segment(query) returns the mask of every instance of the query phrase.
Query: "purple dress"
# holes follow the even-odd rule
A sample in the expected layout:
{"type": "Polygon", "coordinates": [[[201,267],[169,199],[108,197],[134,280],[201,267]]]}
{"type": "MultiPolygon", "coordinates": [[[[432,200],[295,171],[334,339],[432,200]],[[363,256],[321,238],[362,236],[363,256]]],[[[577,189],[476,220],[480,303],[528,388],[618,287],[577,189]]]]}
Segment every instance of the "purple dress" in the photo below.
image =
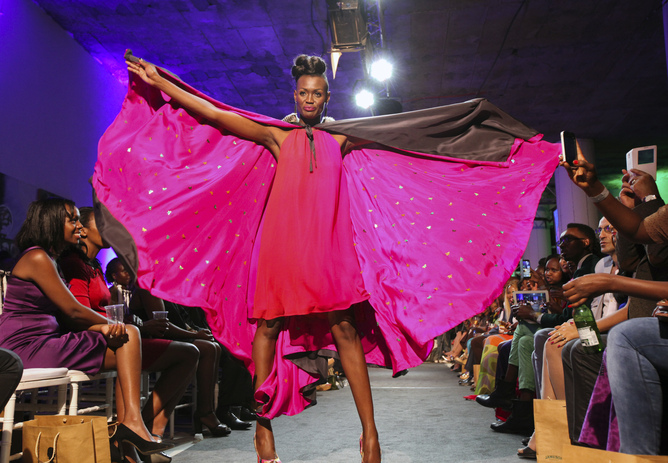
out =
{"type": "MultiPolygon", "coordinates": [[[[80,370],[88,374],[97,374],[102,366],[107,346],[105,338],[101,333],[92,331],[68,332],[60,326],[56,318],[59,309],[50,301],[34,283],[10,275],[7,281],[7,288],[4,307],[0,316],[0,347],[14,351],[21,359],[25,368],[48,368],[65,367],[69,369],[80,370]]],[[[29,247],[21,256],[34,249],[29,247]]]]}

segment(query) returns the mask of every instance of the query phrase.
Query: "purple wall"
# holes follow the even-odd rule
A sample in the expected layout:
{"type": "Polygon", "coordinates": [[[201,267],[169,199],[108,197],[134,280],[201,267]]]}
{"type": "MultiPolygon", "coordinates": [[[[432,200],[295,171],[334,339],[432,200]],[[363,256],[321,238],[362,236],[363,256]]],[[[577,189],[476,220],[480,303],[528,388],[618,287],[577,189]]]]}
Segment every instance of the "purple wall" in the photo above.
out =
{"type": "Polygon", "coordinates": [[[99,138],[120,109],[126,89],[31,0],[11,0],[0,4],[0,172],[49,191],[75,200],[78,205],[91,205],[91,189],[87,179],[92,175],[99,138]]]}

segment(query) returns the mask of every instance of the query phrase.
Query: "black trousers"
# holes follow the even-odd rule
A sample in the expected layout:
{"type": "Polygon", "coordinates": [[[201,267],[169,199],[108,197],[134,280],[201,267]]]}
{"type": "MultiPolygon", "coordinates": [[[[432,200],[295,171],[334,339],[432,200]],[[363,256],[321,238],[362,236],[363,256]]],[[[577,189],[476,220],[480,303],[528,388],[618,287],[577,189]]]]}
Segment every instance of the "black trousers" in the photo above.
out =
{"type": "Polygon", "coordinates": [[[253,409],[254,405],[252,377],[241,361],[237,359],[223,346],[223,351],[221,356],[220,365],[221,373],[219,386],[218,411],[224,411],[230,406],[235,406],[242,405],[253,409]]]}
{"type": "MultiPolygon", "coordinates": [[[[578,442],[583,423],[602,362],[602,353],[594,354],[586,354],[578,338],[569,342],[563,347],[562,354],[564,373],[567,415],[569,427],[569,434],[572,442],[578,442]]],[[[608,335],[602,334],[604,343],[608,335]]]]}
{"type": "Polygon", "coordinates": [[[21,359],[12,351],[0,348],[0,410],[4,409],[11,396],[15,391],[21,379],[23,371],[23,365],[21,359]]]}

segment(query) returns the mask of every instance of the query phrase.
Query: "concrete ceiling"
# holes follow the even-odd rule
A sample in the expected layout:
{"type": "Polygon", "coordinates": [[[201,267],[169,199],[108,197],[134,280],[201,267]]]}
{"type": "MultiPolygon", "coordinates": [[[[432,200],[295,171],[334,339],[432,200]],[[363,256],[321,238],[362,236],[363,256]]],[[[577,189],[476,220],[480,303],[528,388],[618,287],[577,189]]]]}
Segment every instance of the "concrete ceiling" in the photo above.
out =
{"type": "MultiPolygon", "coordinates": [[[[396,73],[389,92],[409,110],[448,104],[484,96],[513,116],[546,135],[547,140],[557,141],[559,132],[565,129],[595,141],[598,153],[603,152],[616,173],[623,164],[623,154],[633,146],[656,144],[668,149],[668,77],[661,0],[382,0],[386,45],[394,57],[396,73]]],[[[191,85],[228,104],[279,118],[293,110],[289,65],[293,57],[300,53],[325,54],[330,46],[326,0],[34,0],[120,81],[128,80],[122,58],[125,48],[132,48],[135,54],[170,69],[191,85]]],[[[329,112],[338,119],[370,115],[353,104],[353,87],[364,77],[359,53],[345,53],[341,59],[335,80],[331,80],[332,100],[329,112]]],[[[367,0],[372,12],[377,2],[367,0]]]]}

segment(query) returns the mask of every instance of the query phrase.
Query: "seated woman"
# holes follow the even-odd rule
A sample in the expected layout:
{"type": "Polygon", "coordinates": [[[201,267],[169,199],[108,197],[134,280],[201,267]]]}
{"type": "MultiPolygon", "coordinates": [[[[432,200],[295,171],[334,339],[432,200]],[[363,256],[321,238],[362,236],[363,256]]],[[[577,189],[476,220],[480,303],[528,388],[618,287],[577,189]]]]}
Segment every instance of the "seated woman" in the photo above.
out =
{"type": "MultiPolygon", "coordinates": [[[[253,390],[250,376],[246,369],[219,343],[214,339],[202,309],[197,307],[186,307],[166,301],[162,301],[152,296],[143,289],[134,287],[131,282],[131,278],[120,258],[114,258],[107,265],[104,278],[112,285],[110,289],[112,303],[120,301],[130,307],[134,315],[143,321],[144,327],[154,323],[151,309],[147,310],[146,306],[153,306],[153,310],[168,310],[169,326],[176,325],[170,332],[173,339],[192,340],[201,353],[197,370],[198,399],[195,427],[195,432],[200,432],[202,423],[215,435],[225,435],[229,433],[226,426],[233,430],[245,430],[251,427],[251,423],[241,419],[243,402],[252,403],[253,390]],[[214,392],[217,382],[219,387],[218,406],[215,415],[225,426],[219,426],[211,415],[215,403],[214,392]],[[239,410],[232,411],[231,406],[238,406],[239,410]],[[138,296],[132,301],[134,292],[138,296]],[[218,384],[219,376],[223,377],[218,384]]],[[[255,419],[247,406],[243,413],[247,417],[255,419]]]]}
{"type": "MultiPolygon", "coordinates": [[[[130,306],[133,313],[143,320],[147,324],[158,321],[154,319],[154,311],[168,311],[167,329],[158,337],[192,343],[199,351],[199,360],[196,372],[197,382],[197,400],[194,418],[195,433],[201,433],[203,424],[216,438],[230,433],[230,428],[220,422],[215,412],[215,388],[218,382],[218,368],[222,351],[221,346],[217,343],[210,330],[204,328],[200,329],[182,322],[186,308],[182,306],[160,299],[141,289],[135,289],[130,306]]],[[[252,425],[238,421],[232,424],[240,426],[236,429],[247,429],[252,425]]]]}
{"type": "Polygon", "coordinates": [[[80,303],[74,298],[61,279],[54,261],[67,244],[76,244],[80,237],[81,226],[78,211],[72,201],[56,198],[34,201],[30,206],[27,217],[16,237],[17,245],[21,253],[8,279],[5,303],[0,319],[0,347],[12,350],[21,358],[25,368],[45,368],[64,367],[83,371],[88,374],[95,374],[102,370],[113,369],[118,371],[119,398],[125,405],[125,413],[118,418],[120,423],[115,435],[116,442],[132,444],[140,453],[147,455],[169,449],[173,445],[156,442],[142,420],[140,408],[141,339],[137,327],[120,324],[107,324],[107,319],[80,303]],[[63,330],[57,317],[67,321],[74,331],[63,330]]]}
{"type": "MultiPolygon", "coordinates": [[[[511,307],[513,299],[513,292],[519,290],[519,279],[511,276],[505,284],[502,299],[502,305],[497,322],[499,329],[499,333],[486,338],[480,360],[480,370],[476,387],[475,395],[480,396],[480,400],[486,400],[491,392],[495,389],[497,372],[496,368],[498,355],[498,345],[505,341],[511,340],[515,325],[511,325],[512,317],[511,307]]],[[[505,377],[505,373],[501,377],[505,377]]]]}
{"type": "MultiPolygon", "coordinates": [[[[183,343],[174,343],[163,340],[142,338],[142,349],[143,355],[142,370],[159,371],[160,375],[142,412],[144,422],[149,426],[153,435],[161,438],[170,416],[191,380],[197,365],[198,354],[196,349],[191,345],[183,343]]],[[[81,237],[78,245],[68,247],[59,258],[59,264],[74,296],[81,303],[102,314],[106,313],[104,307],[110,304],[110,293],[96,257],[100,250],[109,247],[101,238],[96,226],[93,208],[83,206],[80,210],[81,237]]],[[[165,329],[159,326],[149,327],[139,327],[143,337],[165,329]]],[[[120,418],[125,412],[123,402],[117,400],[117,412],[120,418]]]]}

